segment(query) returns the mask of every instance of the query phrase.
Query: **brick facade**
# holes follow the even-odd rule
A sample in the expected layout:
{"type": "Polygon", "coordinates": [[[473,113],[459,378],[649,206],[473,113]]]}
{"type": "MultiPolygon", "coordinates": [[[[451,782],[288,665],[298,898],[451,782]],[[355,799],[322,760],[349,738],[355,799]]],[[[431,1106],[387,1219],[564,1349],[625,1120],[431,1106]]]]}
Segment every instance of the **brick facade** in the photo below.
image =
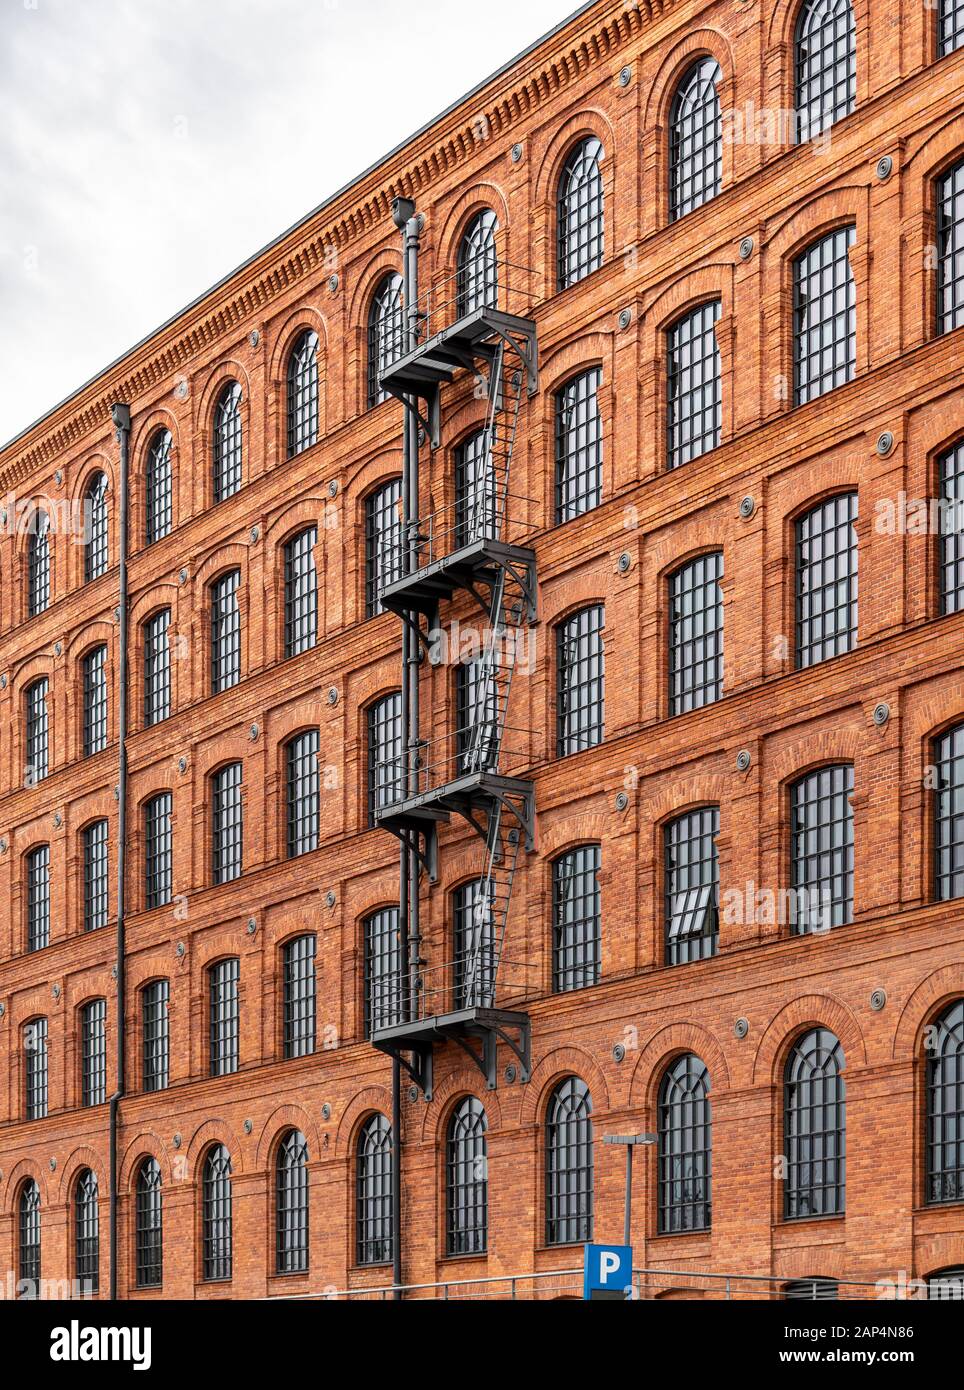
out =
{"type": "MultiPolygon", "coordinates": [[[[725,140],[721,195],[673,225],[667,221],[667,127],[674,88],[697,55],[718,59],[722,110],[791,108],[794,2],[598,1],[164,327],[2,451],[0,493],[76,502],[98,468],[109,476],[111,567],[84,585],[80,545],[54,537],[51,607],[26,616],[27,537],[0,537],[0,1271],[17,1268],[17,1197],[28,1175],[40,1185],[44,1278],[73,1275],[73,1180],[88,1165],[100,1179],[101,1290],[107,1287],[108,1106],[80,1109],[79,1006],[106,997],[109,1092],[117,1033],[113,929],[82,932],[82,828],[101,816],[110,821],[111,925],[116,908],[117,451],[109,403],[131,402],[131,660],[127,963],[128,1094],[121,1100],[119,1290],[138,1298],[249,1297],[389,1282],[391,1266],[355,1267],[354,1156],[358,1128],[375,1109],[391,1115],[391,1063],[362,1037],[362,921],[398,898],[397,842],[366,825],[366,707],[400,682],[400,623],[390,612],[364,619],[364,501],[374,486],[401,473],[402,406],[366,406],[368,304],[380,276],[402,264],[389,201],[403,192],[424,212],[422,286],[451,274],[461,232],[480,205],[497,211],[500,257],[526,268],[540,351],[539,393],[522,408],[509,533],[537,551],[540,607],[534,671],[513,686],[513,722],[525,727],[538,808],[536,845],[516,876],[508,944],[529,982],[509,1000],[532,1015],[533,1075],[492,1092],[456,1045],[436,1049],[433,1100],[402,1098],[402,1276],[409,1283],[571,1267],[579,1253],[545,1246],[543,1125],[552,1085],[573,1072],[590,1086],[596,1134],[655,1129],[657,1089],[667,1062],[690,1049],[708,1066],[713,1108],[713,1225],[706,1233],[657,1235],[654,1151],[636,1167],[634,1234],[637,1264],[795,1278],[811,1275],[870,1281],[964,1264],[964,1205],[926,1206],[923,1173],[923,1031],[964,989],[964,928],[957,902],[933,902],[929,740],[964,716],[964,616],[939,616],[934,535],[890,534],[875,524],[879,503],[934,495],[936,456],[964,431],[964,331],[935,336],[935,179],[964,154],[964,51],[937,60],[931,7],[855,0],[858,100],[825,149],[725,140]],[[687,807],[720,805],[720,889],[788,886],[788,786],[804,771],[837,760],[854,764],[854,922],[825,935],[791,936],[786,926],[722,921],[718,956],[680,967],[663,966],[662,826],[687,807]],[[782,1152],[782,1072],[792,1041],[814,1023],[834,1030],[847,1058],[847,1215],[784,1222],[776,1157],[782,1152]],[[805,671],[793,671],[793,532],[800,512],[842,489],[858,492],[860,600],[857,649],[805,671]],[[856,378],[819,401],[792,408],[791,260],[820,233],[850,223],[857,320],[856,378]],[[712,548],[723,551],[724,698],[700,710],[668,718],[666,579],[681,561],[712,548]],[[721,301],[722,445],[672,473],[665,470],[665,332],[684,310],[710,298],[721,301]],[[551,864],[560,851],[592,840],[602,844],[602,981],[566,996],[551,993],[551,864]],[[605,604],[605,742],[568,759],[555,759],[554,625],[590,601],[605,604]],[[553,396],[576,369],[602,368],[603,504],[563,526],[553,526],[553,396]],[[489,1254],[445,1259],[445,1128],[457,1098],[475,1093],[488,1113],[489,1254]],[[605,254],[602,268],[562,293],[555,291],[555,186],[573,140],[589,133],[604,144],[605,254]],[[305,1275],[274,1274],[274,1164],[278,1141],[292,1125],[308,1139],[311,1265],[305,1275]],[[318,727],[323,778],[320,849],[294,862],[285,858],[283,746],[294,731],[318,727]],[[201,1281],[199,1170],[211,1142],[225,1143],[233,1163],[234,1271],[230,1286],[201,1281]],[[283,542],[308,523],[318,526],[319,632],[314,650],[282,661],[283,542]],[[317,933],[318,1051],[281,1061],[281,945],[305,930],[317,933]],[[320,335],[320,441],[293,459],[284,456],[287,354],[305,327],[320,335]],[[234,760],[243,762],[244,876],[211,885],[209,774],[234,760]],[[136,1168],[149,1153],[161,1164],[165,1271],[160,1291],[134,1290],[132,1210],[136,1168]],[[228,568],[241,569],[242,681],[210,696],[207,587],[228,568]],[[240,1071],[208,1076],[207,966],[227,955],[240,957],[240,1071]],[[144,911],[142,805],[160,789],[173,793],[174,902],[144,911]],[[215,506],[210,469],[213,405],[230,378],[242,384],[244,486],[215,506]],[[171,718],[143,728],[140,623],[170,606],[174,656],[171,718]],[[139,986],[170,980],[170,1088],[140,1091],[139,986]],[[173,433],[174,528],[146,548],[144,451],[160,425],[173,433]],[[109,745],[82,758],[80,659],[99,642],[108,644],[109,745]],[[40,842],[51,846],[51,945],[25,954],[25,856],[40,842]],[[22,786],[25,690],[48,677],[52,772],[39,786],[22,786]],[[25,1122],[22,1027],[40,1015],[49,1019],[49,1116],[25,1122]]],[[[479,840],[456,824],[441,832],[439,883],[421,896],[427,952],[444,961],[453,889],[479,872],[479,840]]],[[[468,376],[445,392],[441,449],[422,452],[423,512],[452,501],[452,449],[484,415],[468,376]]],[[[621,1234],[623,1158],[596,1143],[595,1232],[621,1234]]],[[[426,725],[451,723],[451,668],[422,667],[426,725]]],[[[450,614],[474,622],[464,598],[450,614]]]]}

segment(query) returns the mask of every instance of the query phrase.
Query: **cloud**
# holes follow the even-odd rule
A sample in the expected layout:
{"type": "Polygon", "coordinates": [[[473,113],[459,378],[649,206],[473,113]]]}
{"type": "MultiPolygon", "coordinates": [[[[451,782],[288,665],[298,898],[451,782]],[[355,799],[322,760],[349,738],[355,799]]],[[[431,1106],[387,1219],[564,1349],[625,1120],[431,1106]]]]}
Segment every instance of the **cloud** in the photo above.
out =
{"type": "Polygon", "coordinates": [[[565,0],[487,0],[484,6],[456,6],[445,0],[241,0],[0,0],[0,84],[6,117],[0,129],[0,316],[3,326],[0,366],[0,440],[7,440],[566,15],[565,0]]]}

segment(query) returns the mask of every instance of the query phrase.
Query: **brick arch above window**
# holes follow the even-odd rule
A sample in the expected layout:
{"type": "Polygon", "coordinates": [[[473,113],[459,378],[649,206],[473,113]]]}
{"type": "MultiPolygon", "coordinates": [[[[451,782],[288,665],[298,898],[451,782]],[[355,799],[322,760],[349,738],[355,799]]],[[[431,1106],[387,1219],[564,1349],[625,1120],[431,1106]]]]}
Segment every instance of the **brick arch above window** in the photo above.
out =
{"type": "Polygon", "coordinates": [[[547,1110],[557,1085],[570,1076],[576,1076],[586,1084],[591,1095],[594,1122],[611,1108],[610,1087],[605,1074],[593,1055],[579,1047],[570,1046],[556,1048],[542,1058],[533,1071],[525,1088],[519,1120],[520,1126],[544,1125],[547,1110]]]}
{"type": "Polygon", "coordinates": [[[703,1025],[686,1020],[664,1026],[640,1048],[633,1068],[629,1085],[629,1105],[643,1111],[648,1121],[655,1122],[658,1094],[666,1069],[676,1057],[692,1052],[706,1065],[711,1081],[711,1094],[715,1097],[730,1087],[730,1072],[723,1047],[715,1033],[703,1025]]]}
{"type": "Polygon", "coordinates": [[[154,1131],[145,1129],[129,1142],[122,1156],[119,1167],[118,1186],[121,1191],[132,1191],[136,1186],[142,1164],[149,1159],[155,1160],[160,1168],[162,1190],[175,1182],[172,1164],[169,1152],[170,1140],[166,1141],[154,1131]]]}
{"type": "Polygon", "coordinates": [[[289,1103],[275,1108],[262,1124],[258,1136],[255,1162],[252,1166],[254,1170],[268,1173],[272,1203],[274,1199],[274,1171],[280,1146],[290,1132],[299,1131],[305,1136],[309,1165],[321,1158],[323,1150],[318,1129],[309,1112],[298,1105],[289,1103]]]}
{"type": "Polygon", "coordinates": [[[391,1126],[391,1092],[387,1087],[370,1086],[359,1092],[345,1108],[335,1136],[335,1157],[343,1159],[354,1159],[359,1135],[365,1123],[376,1113],[382,1114],[391,1126]]]}
{"type": "Polygon", "coordinates": [[[437,240],[438,252],[437,262],[440,278],[445,279],[455,274],[458,254],[462,239],[477,214],[488,209],[494,212],[498,221],[496,240],[497,251],[500,259],[505,259],[509,217],[509,205],[505,194],[500,186],[493,182],[483,181],[462,190],[444,215],[444,220],[438,228],[437,240]]]}
{"type": "Polygon", "coordinates": [[[442,1083],[435,1088],[431,1104],[423,1106],[420,1139],[422,1143],[433,1143],[442,1163],[448,1128],[455,1109],[464,1098],[472,1097],[481,1104],[486,1114],[488,1133],[499,1130],[503,1124],[501,1108],[496,1092],[487,1090],[481,1073],[474,1067],[466,1065],[447,1075],[442,1083]]]}
{"type": "Polygon", "coordinates": [[[0,1197],[0,1211],[9,1211],[16,1217],[21,1190],[25,1182],[32,1181],[36,1183],[40,1194],[41,1212],[47,1207],[50,1200],[44,1168],[32,1159],[20,1159],[4,1176],[3,1188],[0,1197]]]}
{"type": "Polygon", "coordinates": [[[820,1027],[831,1031],[838,1039],[844,1054],[848,1074],[867,1063],[864,1036],[856,1017],[847,1005],[830,995],[807,995],[794,1000],[779,1011],[764,1031],[753,1062],[753,1084],[783,1086],[783,1068],[791,1050],[800,1037],[812,1028],[820,1027]]]}
{"type": "Polygon", "coordinates": [[[102,1154],[91,1147],[79,1146],[73,1149],[62,1164],[58,1165],[57,1177],[52,1180],[58,1184],[53,1199],[54,1203],[66,1203],[73,1197],[76,1181],[83,1172],[90,1170],[98,1181],[99,1200],[103,1201],[108,1197],[107,1178],[109,1170],[109,1157],[106,1151],[102,1154]]]}
{"type": "Polygon", "coordinates": [[[964,961],[942,967],[925,976],[913,989],[902,1006],[893,1035],[891,1056],[898,1062],[921,1058],[925,1030],[936,1022],[943,1013],[964,996],[964,961]]]}
{"type": "Polygon", "coordinates": [[[223,1145],[230,1155],[232,1176],[237,1176],[245,1171],[244,1158],[244,1148],[232,1125],[224,1118],[212,1118],[205,1121],[197,1127],[188,1139],[186,1146],[182,1143],[181,1151],[185,1156],[189,1166],[193,1171],[195,1184],[200,1189],[204,1163],[212,1147],[223,1145]]]}

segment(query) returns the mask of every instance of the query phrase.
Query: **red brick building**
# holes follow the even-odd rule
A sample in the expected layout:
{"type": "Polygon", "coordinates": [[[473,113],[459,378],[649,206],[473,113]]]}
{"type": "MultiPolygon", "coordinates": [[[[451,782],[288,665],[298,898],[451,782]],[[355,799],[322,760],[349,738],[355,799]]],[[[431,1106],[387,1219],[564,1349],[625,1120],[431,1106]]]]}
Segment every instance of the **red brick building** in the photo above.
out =
{"type": "MultiPolygon", "coordinates": [[[[958,510],[964,464],[964,4],[851,0],[599,0],[578,13],[6,446],[0,466],[0,1264],[11,1280],[109,1279],[112,1224],[121,1296],[245,1298],[387,1285],[429,1283],[573,1269],[581,1240],[622,1235],[623,1159],[604,1134],[654,1133],[635,1166],[632,1236],[639,1268],[753,1276],[756,1296],[816,1278],[862,1297],[877,1280],[922,1279],[964,1266],[964,821],[964,547],[958,510]],[[406,409],[385,387],[407,351],[396,197],[420,212],[420,363],[438,327],[473,318],[421,428],[416,569],[439,562],[441,649],[414,665],[425,749],[408,790],[429,791],[409,819],[396,817],[405,597],[415,591],[396,554],[406,409]],[[504,658],[488,716],[489,630],[468,590],[496,541],[523,567],[511,694],[504,658]],[[491,794],[474,829],[437,790],[461,778],[477,796],[491,762],[522,788],[493,861],[491,794]],[[399,845],[427,806],[445,813],[418,880],[418,917],[399,911],[399,845]],[[409,1042],[395,1117],[392,1058],[367,1038],[409,1042]],[[459,634],[480,635],[479,666],[460,678],[459,634]],[[474,571],[450,583],[449,555],[478,541],[474,571]],[[498,1035],[483,1025],[491,999],[519,1021],[498,1035]],[[129,445],[127,559],[120,525],[123,450],[129,445]],[[492,336],[490,309],[512,316],[515,337],[492,336]],[[399,1173],[401,1214],[393,1250],[392,1173],[399,1173]],[[126,771],[118,750],[126,678],[126,771]]],[[[646,1295],[720,1285],[684,1276],[640,1281],[646,1295]]],[[[503,560],[482,580],[489,607],[503,560]]]]}

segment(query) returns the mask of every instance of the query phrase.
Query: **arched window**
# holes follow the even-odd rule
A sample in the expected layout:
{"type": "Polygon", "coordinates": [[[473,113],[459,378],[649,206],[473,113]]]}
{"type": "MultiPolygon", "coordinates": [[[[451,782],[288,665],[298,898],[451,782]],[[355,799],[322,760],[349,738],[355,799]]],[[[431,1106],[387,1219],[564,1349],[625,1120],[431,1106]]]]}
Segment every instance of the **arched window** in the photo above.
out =
{"type": "Polygon", "coordinates": [[[89,757],[103,750],[107,744],[107,645],[101,645],[94,648],[85,655],[82,662],[83,718],[82,740],[84,757],[89,757]]]}
{"type": "Polygon", "coordinates": [[[165,791],[151,798],[144,806],[144,857],[145,879],[145,909],[149,910],[169,903],[173,892],[173,871],[172,792],[165,791]]]}
{"type": "Polygon", "coordinates": [[[26,892],[26,943],[28,952],[44,949],[50,942],[50,849],[47,843],[30,850],[25,860],[26,892]]]}
{"type": "Polygon", "coordinates": [[[483,1253],[487,1246],[487,1118],[481,1102],[472,1095],[461,1100],[453,1112],[448,1130],[446,1164],[447,1254],[454,1256],[483,1253]]]}
{"type": "Polygon", "coordinates": [[[964,999],[957,999],[927,1031],[925,1044],[926,1064],[926,1201],[931,1204],[964,1201],[964,999]]]}
{"type": "Polygon", "coordinates": [[[374,1031],[393,1026],[401,1021],[403,1000],[402,995],[403,980],[400,971],[399,932],[399,913],[397,907],[387,907],[370,915],[364,922],[364,1019],[366,1036],[370,1037],[374,1031]]]}
{"type": "Polygon", "coordinates": [[[495,238],[499,224],[495,213],[490,209],[484,209],[475,216],[468,226],[459,245],[457,267],[457,315],[461,317],[481,307],[498,307],[498,258],[495,238]]]}
{"type": "Polygon", "coordinates": [[[154,1156],[148,1156],[141,1164],[137,1175],[135,1220],[136,1236],[135,1265],[136,1269],[136,1284],[138,1288],[160,1287],[162,1283],[163,1267],[162,1186],[160,1166],[154,1156]]]}
{"type": "Polygon", "coordinates": [[[454,1005],[456,1009],[493,1006],[496,962],[493,923],[493,888],[486,892],[484,879],[476,879],[459,887],[453,895],[453,915],[454,1005]]]}
{"type": "Polygon", "coordinates": [[[147,1092],[159,1091],[167,1088],[169,1081],[169,1011],[170,989],[168,980],[160,979],[145,985],[141,991],[142,1057],[142,1075],[143,1089],[147,1092]]]}
{"type": "Polygon", "coordinates": [[[86,826],[82,834],[83,862],[83,931],[95,930],[107,925],[109,908],[108,820],[101,819],[86,826]]]}
{"type": "Polygon", "coordinates": [[[938,463],[941,510],[947,520],[941,529],[940,546],[940,594],[941,614],[948,614],[964,610],[964,437],[940,456],[938,463]]]}
{"type": "Polygon", "coordinates": [[[284,548],[284,653],[286,658],[299,654],[314,647],[317,639],[317,573],[314,550],[317,540],[317,528],[313,525],[303,530],[286,542],[284,548]]]}
{"type": "Polygon", "coordinates": [[[851,798],[854,786],[852,765],[843,764],[818,768],[795,782],[790,789],[790,832],[791,840],[792,930],[795,935],[819,932],[851,922],[853,914],[854,832],[851,798]]]}
{"type": "Polygon", "coordinates": [[[556,627],[557,723],[557,757],[564,757],[599,744],[604,739],[605,684],[605,649],[604,645],[605,609],[603,605],[594,605],[578,611],[556,627]]]}
{"type": "Polygon", "coordinates": [[[308,1152],[304,1134],[298,1130],[291,1130],[284,1137],[279,1147],[276,1162],[276,1273],[281,1274],[302,1273],[308,1270],[309,1241],[308,1152]]]}
{"type": "Polygon", "coordinates": [[[712,301],[699,306],[679,319],[667,332],[667,463],[671,470],[716,448],[720,445],[722,416],[721,393],[721,359],[715,328],[721,312],[721,301],[712,301]]]}
{"type": "Polygon", "coordinates": [[[712,1159],[710,1081],[706,1065],[692,1053],[677,1057],[666,1069],[660,1086],[658,1106],[659,1175],[658,1204],[660,1233],[670,1233],[709,1229],[711,1222],[711,1163],[712,1159]]]}
{"type": "Polygon", "coordinates": [[[99,1225],[98,1184],[95,1174],[88,1168],[81,1171],[76,1180],[74,1191],[75,1251],[76,1278],[82,1293],[97,1293],[99,1289],[99,1225]]]}
{"type": "Polygon", "coordinates": [[[171,714],[171,654],[169,636],[171,609],[162,609],[142,623],[143,652],[144,724],[148,726],[161,722],[171,714]]]}
{"type": "Polygon", "coordinates": [[[784,1215],[786,1219],[804,1219],[842,1214],[845,1209],[845,1111],[844,1054],[838,1039],[828,1030],[817,1026],[798,1039],[787,1060],[784,1081],[784,1215]]]}
{"type": "Polygon", "coordinates": [[[562,855],[553,862],[553,928],[552,955],[554,992],[563,992],[592,986],[599,981],[601,966],[601,912],[599,878],[601,849],[599,844],[585,844],[562,855]]]}
{"type": "Polygon", "coordinates": [[[851,0],[804,0],[797,20],[795,42],[795,99],[798,143],[805,143],[854,110],[856,89],[856,30],[851,0]]]}
{"type": "Polygon", "coordinates": [[[372,617],[383,611],[380,599],[380,590],[402,575],[402,555],[401,478],[395,478],[380,486],[367,497],[365,503],[366,577],[366,617],[372,617]]]}
{"type": "Polygon", "coordinates": [[[964,1301],[964,1266],[959,1267],[951,1267],[937,1271],[927,1277],[928,1301],[964,1301]]]}
{"type": "Polygon", "coordinates": [[[480,539],[499,539],[505,508],[504,490],[498,487],[493,455],[492,436],[488,429],[475,431],[455,449],[455,548],[471,544],[480,539]]]}
{"type": "Polygon", "coordinates": [[[89,582],[104,574],[109,564],[107,492],[107,478],[103,472],[97,472],[89,484],[84,495],[84,582],[89,582]]]}
{"type": "Polygon", "coordinates": [[[380,374],[403,354],[405,345],[405,321],[403,303],[403,279],[397,272],[389,272],[379,283],[371,302],[368,320],[368,404],[373,407],[388,398],[389,393],[380,387],[380,374]]]}
{"type": "Polygon", "coordinates": [[[600,368],[594,368],[572,379],[555,395],[555,518],[558,525],[598,506],[602,499],[602,475],[603,439],[598,397],[602,374],[600,368]]]}
{"type": "Polygon", "coordinates": [[[793,263],[794,339],[794,404],[802,405],[852,380],[856,367],[856,293],[849,252],[855,241],[855,228],[851,226],[837,229],[810,246],[793,263]]]}
{"type": "Polygon", "coordinates": [[[964,897],[964,722],[951,728],[933,742],[932,747],[937,776],[933,799],[934,833],[934,897],[941,901],[964,897]]]}
{"type": "Polygon", "coordinates": [[[964,46],[964,0],[939,0],[938,11],[938,56],[943,57],[964,46]]]}
{"type": "Polygon", "coordinates": [[[287,372],[287,455],[289,459],[315,444],[317,440],[319,415],[318,333],[307,329],[297,340],[289,356],[287,372]]]}
{"type": "Polygon", "coordinates": [[[172,476],[171,453],[173,441],[171,431],[164,428],[155,434],[148,450],[146,472],[146,543],[150,544],[164,537],[170,532],[172,524],[172,476]]]}
{"type": "Polygon", "coordinates": [[[964,161],[960,161],[939,180],[937,188],[937,223],[938,245],[937,287],[938,293],[938,333],[947,333],[964,324],[964,161]]]}
{"type": "Polygon", "coordinates": [[[47,701],[49,682],[46,676],[30,684],[25,693],[25,742],[26,762],[24,772],[24,786],[33,786],[46,778],[49,768],[49,723],[47,701]]]}
{"type": "Polygon", "coordinates": [[[204,1162],[202,1185],[202,1245],[203,1279],[208,1280],[230,1280],[232,1276],[232,1206],[230,1154],[224,1144],[218,1144],[209,1149],[204,1162]]]}
{"type": "Polygon", "coordinates": [[[671,716],[684,713],[721,699],[723,684],[723,603],[721,585],[723,570],[722,552],[712,552],[697,557],[674,571],[669,578],[669,695],[671,716]]]}
{"type": "Polygon", "coordinates": [[[291,738],[285,746],[286,844],[287,857],[292,858],[314,851],[318,846],[320,805],[319,748],[320,731],[314,727],[291,738]]]}
{"type": "Polygon", "coordinates": [[[51,575],[50,522],[48,514],[42,510],[35,510],[30,518],[28,546],[28,579],[27,606],[28,616],[35,616],[45,611],[50,603],[51,575]]]}
{"type": "Polygon", "coordinates": [[[210,619],[211,692],[219,693],[238,684],[241,678],[241,620],[239,593],[241,577],[240,570],[234,569],[222,575],[209,587],[210,619]]]}
{"type": "Polygon", "coordinates": [[[240,986],[240,962],[238,957],[227,957],[208,968],[209,1020],[209,1070],[212,1077],[231,1074],[238,1071],[240,1018],[239,996],[240,986]]]}
{"type": "Polygon", "coordinates": [[[22,1184],[18,1205],[19,1238],[18,1243],[18,1278],[20,1282],[18,1298],[31,1300],[38,1298],[41,1275],[41,1219],[39,1186],[34,1179],[28,1179],[22,1184]]]}
{"type": "Polygon", "coordinates": [[[858,544],[856,527],[858,500],[857,493],[845,493],[828,499],[798,519],[795,528],[795,665],[802,669],[849,651],[856,645],[858,628],[858,544]]]}
{"type": "Polygon", "coordinates": [[[357,1264],[362,1265],[388,1263],[393,1257],[392,1192],[393,1145],[391,1128],[384,1114],[376,1113],[365,1122],[359,1134],[357,1149],[356,1227],[357,1235],[357,1264]]]}
{"type": "Polygon", "coordinates": [[[722,126],[720,104],[716,85],[722,72],[715,58],[706,56],[698,60],[683,77],[676,90],[670,114],[670,217],[674,221],[715,197],[720,189],[722,165],[722,126]]]}
{"type": "Polygon", "coordinates": [[[30,1120],[45,1118],[48,1112],[48,1021],[46,1017],[37,1017],[23,1027],[25,1103],[25,1119],[30,1120]]]}
{"type": "Polygon", "coordinates": [[[376,812],[400,800],[403,793],[402,771],[401,693],[395,692],[372,704],[367,711],[368,737],[368,794],[369,826],[374,825],[376,812]]]}
{"type": "Polygon", "coordinates": [[[604,156],[603,146],[597,137],[587,137],[574,146],[567,157],[559,182],[557,196],[558,254],[558,283],[560,291],[585,278],[602,264],[604,249],[604,198],[600,163],[604,156]]]}
{"type": "Polygon", "coordinates": [[[222,767],[210,779],[212,881],[217,885],[239,878],[243,869],[243,832],[242,763],[236,762],[222,767]]]}
{"type": "Polygon", "coordinates": [[[569,1076],[560,1082],[552,1093],[546,1115],[546,1245],[560,1245],[591,1241],[593,1226],[593,1135],[591,1098],[588,1087],[579,1077],[569,1076]]]}
{"type": "Polygon", "coordinates": [[[790,1301],[833,1301],[838,1299],[838,1285],[837,1280],[818,1276],[789,1282],[783,1287],[783,1299],[790,1301]]]}
{"type": "Polygon", "coordinates": [[[81,1102],[84,1107],[105,1104],[107,1097],[106,999],[100,998],[89,1001],[80,1011],[81,1067],[81,1102]]]}
{"type": "Polygon", "coordinates": [[[283,1055],[287,1059],[314,1054],[316,1037],[316,935],[308,932],[287,941],[282,948],[282,1002],[283,1006],[282,1029],[283,1055]]]}
{"type": "Polygon", "coordinates": [[[719,833],[719,806],[711,805],[689,811],[668,822],[664,829],[664,912],[665,960],[667,965],[682,964],[716,955],[718,949],[719,929],[719,868],[716,838],[719,833]]]}
{"type": "Polygon", "coordinates": [[[220,502],[237,492],[242,483],[242,450],[241,385],[236,381],[231,381],[221,391],[215,408],[213,426],[213,489],[215,502],[220,502]]]}

